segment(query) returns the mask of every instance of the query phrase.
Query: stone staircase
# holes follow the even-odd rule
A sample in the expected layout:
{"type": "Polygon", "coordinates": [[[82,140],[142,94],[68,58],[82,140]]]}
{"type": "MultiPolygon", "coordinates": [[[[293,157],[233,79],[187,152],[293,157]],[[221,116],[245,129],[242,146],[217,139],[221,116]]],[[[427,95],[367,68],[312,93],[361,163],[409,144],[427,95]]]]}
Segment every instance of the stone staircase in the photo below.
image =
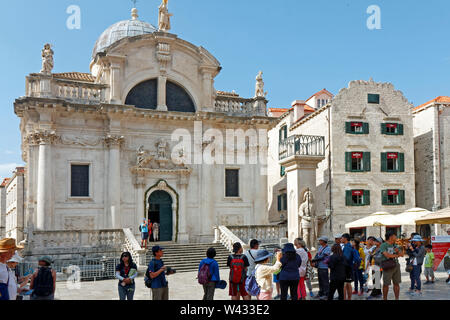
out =
{"type": "MultiPolygon", "coordinates": [[[[209,248],[215,248],[217,253],[216,259],[218,262],[220,268],[226,268],[227,259],[230,253],[222,244],[178,244],[171,242],[161,242],[156,244],[164,248],[164,256],[163,258],[165,265],[174,269],[179,273],[198,271],[199,262],[205,258],[206,258],[206,253],[209,248]]],[[[148,250],[145,261],[145,265],[148,265],[153,256],[151,250],[148,250]]]]}

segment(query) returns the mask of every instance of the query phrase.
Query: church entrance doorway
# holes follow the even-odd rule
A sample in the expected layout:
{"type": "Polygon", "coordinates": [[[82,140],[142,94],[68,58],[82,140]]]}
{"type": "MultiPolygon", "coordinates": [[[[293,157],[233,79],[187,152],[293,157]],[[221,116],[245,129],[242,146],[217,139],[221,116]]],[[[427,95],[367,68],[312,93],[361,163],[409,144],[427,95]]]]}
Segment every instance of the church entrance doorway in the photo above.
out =
{"type": "Polygon", "coordinates": [[[148,200],[148,219],[153,223],[159,223],[159,231],[156,240],[153,233],[152,234],[151,240],[156,241],[173,241],[173,215],[172,206],[173,202],[172,198],[169,193],[161,190],[157,190],[151,194],[148,200]]]}

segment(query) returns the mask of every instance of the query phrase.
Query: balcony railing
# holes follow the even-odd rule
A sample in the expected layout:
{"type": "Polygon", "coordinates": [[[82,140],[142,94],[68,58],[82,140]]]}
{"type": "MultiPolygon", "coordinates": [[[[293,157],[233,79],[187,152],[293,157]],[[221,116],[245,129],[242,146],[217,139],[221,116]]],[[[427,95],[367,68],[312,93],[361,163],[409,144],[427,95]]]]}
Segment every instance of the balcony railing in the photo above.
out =
{"type": "Polygon", "coordinates": [[[279,149],[279,161],[295,155],[302,156],[316,156],[321,157],[325,156],[325,138],[322,136],[295,135],[294,135],[280,142],[279,149]]]}
{"type": "Polygon", "coordinates": [[[228,115],[235,116],[266,116],[266,99],[247,99],[239,97],[227,96],[220,96],[220,95],[216,97],[215,104],[215,112],[224,113],[228,115]]]}

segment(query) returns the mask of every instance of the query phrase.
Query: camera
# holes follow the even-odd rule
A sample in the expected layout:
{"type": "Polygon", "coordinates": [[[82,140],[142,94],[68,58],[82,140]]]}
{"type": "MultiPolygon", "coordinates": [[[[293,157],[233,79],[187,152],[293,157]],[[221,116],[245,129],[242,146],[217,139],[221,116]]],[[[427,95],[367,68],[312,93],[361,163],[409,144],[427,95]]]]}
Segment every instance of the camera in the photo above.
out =
{"type": "Polygon", "coordinates": [[[166,269],[166,273],[167,275],[171,275],[176,274],[177,271],[176,270],[171,268],[172,267],[167,267],[166,269]]]}

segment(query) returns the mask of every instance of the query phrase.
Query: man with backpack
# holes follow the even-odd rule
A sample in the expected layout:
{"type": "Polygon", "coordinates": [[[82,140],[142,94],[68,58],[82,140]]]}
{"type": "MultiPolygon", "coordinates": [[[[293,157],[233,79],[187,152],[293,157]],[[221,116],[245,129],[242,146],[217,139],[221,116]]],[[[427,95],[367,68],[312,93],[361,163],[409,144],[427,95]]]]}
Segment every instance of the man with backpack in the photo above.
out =
{"type": "Polygon", "coordinates": [[[217,285],[220,281],[220,277],[219,268],[218,262],[214,259],[216,256],[216,250],[213,248],[209,248],[207,251],[207,258],[201,261],[199,267],[198,277],[198,281],[203,287],[204,291],[204,295],[203,300],[206,301],[210,301],[214,300],[214,296],[217,285]]]}
{"type": "Polygon", "coordinates": [[[382,276],[381,268],[382,254],[380,251],[380,247],[383,242],[382,238],[374,238],[373,242],[375,246],[375,249],[371,251],[369,259],[369,264],[371,264],[372,275],[373,283],[373,288],[370,295],[367,298],[367,300],[378,298],[382,296],[381,285],[381,274],[382,276]]]}
{"type": "Polygon", "coordinates": [[[259,247],[260,243],[258,240],[254,239],[250,241],[250,250],[248,250],[245,254],[248,260],[250,265],[247,270],[247,277],[251,277],[255,268],[256,265],[255,260],[259,252],[259,247]]]}
{"type": "Polygon", "coordinates": [[[247,269],[250,265],[248,259],[243,253],[243,249],[241,243],[238,242],[233,245],[233,254],[228,257],[227,265],[230,269],[230,275],[229,294],[232,298],[233,301],[239,301],[241,296],[245,300],[250,300],[251,298],[247,292],[245,288],[245,284],[247,276],[247,269]]]}
{"type": "Polygon", "coordinates": [[[168,283],[166,279],[166,269],[167,271],[167,275],[171,274],[170,270],[164,265],[162,258],[164,255],[164,248],[158,246],[152,247],[152,251],[154,258],[150,262],[146,274],[146,281],[150,287],[152,291],[153,301],[162,300],[169,300],[169,290],[168,283]]]}
{"type": "Polygon", "coordinates": [[[353,265],[361,265],[361,259],[358,252],[353,247],[350,242],[350,234],[346,233],[342,235],[341,241],[344,246],[343,250],[343,254],[345,258],[347,263],[346,268],[346,276],[344,290],[344,296],[346,300],[352,300],[352,282],[354,281],[353,274],[353,265]]]}
{"type": "Polygon", "coordinates": [[[51,268],[51,265],[53,262],[51,258],[47,256],[45,256],[39,259],[39,267],[37,271],[36,270],[31,279],[30,290],[34,290],[31,296],[31,300],[54,300],[54,295],[56,288],[56,271],[51,268]]]}

